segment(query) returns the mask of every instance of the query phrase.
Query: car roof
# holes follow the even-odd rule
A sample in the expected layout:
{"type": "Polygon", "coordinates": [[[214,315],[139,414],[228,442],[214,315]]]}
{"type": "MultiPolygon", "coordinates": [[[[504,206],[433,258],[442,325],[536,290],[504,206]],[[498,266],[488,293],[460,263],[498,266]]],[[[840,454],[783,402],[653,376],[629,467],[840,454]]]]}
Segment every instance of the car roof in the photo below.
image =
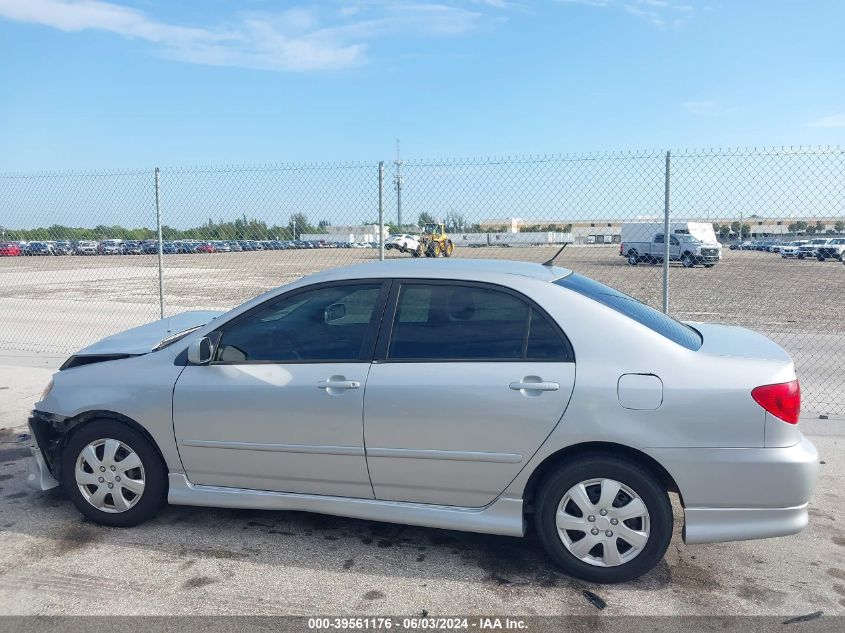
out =
{"type": "Polygon", "coordinates": [[[400,278],[404,277],[473,279],[478,276],[495,275],[506,275],[527,277],[550,282],[571,274],[571,270],[555,266],[547,266],[537,263],[507,260],[473,259],[404,259],[398,260],[371,262],[327,270],[308,276],[308,280],[317,281],[383,277],[400,278]]]}

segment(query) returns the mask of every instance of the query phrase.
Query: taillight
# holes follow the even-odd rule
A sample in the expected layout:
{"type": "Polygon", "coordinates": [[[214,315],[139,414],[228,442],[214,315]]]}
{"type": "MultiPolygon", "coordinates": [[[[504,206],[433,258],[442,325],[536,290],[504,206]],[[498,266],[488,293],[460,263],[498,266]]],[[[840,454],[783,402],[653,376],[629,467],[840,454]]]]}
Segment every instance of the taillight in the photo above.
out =
{"type": "Polygon", "coordinates": [[[751,394],[754,400],[768,412],[786,422],[792,424],[797,424],[799,419],[801,395],[799,383],[797,379],[790,382],[760,386],[752,390],[751,394]]]}
{"type": "Polygon", "coordinates": [[[623,255],[624,251],[624,244],[620,243],[620,255],[623,255]]]}

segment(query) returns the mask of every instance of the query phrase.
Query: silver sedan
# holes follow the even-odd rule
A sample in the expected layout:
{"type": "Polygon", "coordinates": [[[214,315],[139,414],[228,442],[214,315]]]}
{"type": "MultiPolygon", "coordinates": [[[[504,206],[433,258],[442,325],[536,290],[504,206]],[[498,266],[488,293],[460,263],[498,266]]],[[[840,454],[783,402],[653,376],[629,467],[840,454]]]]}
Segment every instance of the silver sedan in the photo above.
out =
{"type": "Polygon", "coordinates": [[[684,510],[683,538],[688,544],[781,536],[799,532],[808,522],[807,506],[819,467],[816,449],[797,429],[801,394],[791,358],[771,340],[746,328],[678,322],[613,289],[560,267],[527,263],[473,260],[404,261],[361,265],[318,273],[260,296],[228,312],[188,312],[107,338],[73,355],[56,374],[29,419],[34,441],[30,483],[43,490],[61,484],[82,514],[103,525],[131,526],[151,518],[165,504],[306,511],[441,528],[520,536],[533,524],[549,555],[569,574],[595,582],[621,582],[647,573],[662,559],[673,533],[673,515],[668,493],[677,493],[684,510]]]}

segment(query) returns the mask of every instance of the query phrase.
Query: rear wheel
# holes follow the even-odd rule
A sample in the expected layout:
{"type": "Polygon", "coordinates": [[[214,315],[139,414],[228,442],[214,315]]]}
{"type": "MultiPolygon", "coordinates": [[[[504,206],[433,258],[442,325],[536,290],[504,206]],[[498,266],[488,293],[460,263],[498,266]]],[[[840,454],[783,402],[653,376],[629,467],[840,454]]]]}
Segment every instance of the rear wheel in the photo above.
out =
{"type": "Polygon", "coordinates": [[[640,259],[636,250],[630,250],[628,254],[627,260],[630,265],[636,265],[639,263],[640,259]]]}
{"type": "Polygon", "coordinates": [[[435,241],[431,241],[428,247],[427,254],[430,257],[439,257],[442,251],[440,242],[435,241]]]}
{"type": "Polygon", "coordinates": [[[450,257],[454,250],[454,245],[452,241],[447,239],[446,243],[445,248],[443,252],[444,257],[450,257]]]}
{"type": "Polygon", "coordinates": [[[139,432],[118,421],[99,419],[89,423],[74,433],[64,451],[62,464],[63,482],[66,492],[80,512],[97,523],[117,527],[133,526],[152,518],[165,503],[167,492],[167,469],[162,459],[151,442],[139,432]]]}
{"type": "Polygon", "coordinates": [[[540,488],[537,500],[535,523],[542,543],[552,559],[570,575],[592,582],[615,583],[634,579],[650,571],[663,557],[671,539],[673,522],[672,510],[667,493],[654,476],[638,464],[621,457],[598,454],[575,459],[548,476],[540,488]]]}

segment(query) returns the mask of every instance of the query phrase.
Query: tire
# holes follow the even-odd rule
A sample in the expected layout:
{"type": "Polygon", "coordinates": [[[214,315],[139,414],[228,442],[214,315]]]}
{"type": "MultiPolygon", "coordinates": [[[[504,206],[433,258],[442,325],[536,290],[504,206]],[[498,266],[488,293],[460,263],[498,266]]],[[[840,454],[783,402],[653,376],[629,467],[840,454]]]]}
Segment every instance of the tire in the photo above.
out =
{"type": "Polygon", "coordinates": [[[822,255],[817,255],[817,260],[820,262],[824,262],[826,259],[826,257],[822,255]]]}
{"type": "Polygon", "coordinates": [[[429,245],[427,251],[427,256],[436,258],[440,256],[442,252],[441,244],[436,241],[432,241],[429,245]]]}
{"type": "Polygon", "coordinates": [[[443,254],[444,257],[450,257],[454,250],[454,245],[452,241],[451,240],[447,240],[443,254]]]}
{"type": "Polygon", "coordinates": [[[411,251],[410,250],[412,257],[417,258],[421,256],[422,254],[422,248],[423,247],[419,246],[417,248],[411,251]]]}
{"type": "Polygon", "coordinates": [[[63,485],[66,492],[79,511],[88,518],[99,524],[114,527],[128,527],[137,525],[155,516],[167,500],[167,469],[155,446],[141,433],[121,422],[109,419],[96,419],[75,430],[63,452],[62,465],[63,485]],[[132,453],[136,456],[140,466],[121,471],[121,463],[132,458],[132,453]],[[77,471],[81,476],[90,475],[91,484],[80,484],[77,480],[77,471]],[[114,459],[109,459],[105,452],[110,447],[114,447],[113,440],[117,443],[114,459]],[[104,488],[110,483],[94,481],[100,479],[112,479],[112,490],[104,488]],[[82,452],[93,446],[94,453],[86,458],[82,452]],[[124,510],[113,495],[118,489],[124,510]],[[102,507],[94,507],[99,492],[102,507]],[[123,484],[133,481],[132,488],[123,484]],[[140,492],[135,492],[142,481],[140,492]],[[119,483],[121,475],[124,483],[119,483]]]}
{"type": "Polygon", "coordinates": [[[653,569],[663,557],[671,540],[673,527],[673,514],[667,492],[654,475],[637,463],[620,456],[597,453],[573,459],[546,477],[538,492],[535,515],[535,525],[544,548],[554,561],[568,574],[590,582],[607,583],[625,582],[639,577],[653,569]],[[593,525],[599,536],[592,537],[588,531],[558,530],[557,519],[561,504],[568,495],[570,497],[563,509],[576,525],[593,525]],[[583,523],[583,512],[580,523],[572,514],[580,511],[571,499],[570,493],[579,483],[586,483],[584,489],[588,494],[587,522],[583,523]],[[595,481],[621,485],[620,490],[609,505],[607,516],[602,516],[597,491],[604,489],[604,484],[595,481]],[[587,537],[603,546],[599,549],[595,546],[583,557],[593,562],[585,562],[568,549],[587,537]],[[644,506],[646,513],[637,519],[613,519],[612,513],[644,506]],[[611,530],[619,530],[620,524],[629,535],[641,538],[644,531],[647,535],[641,548],[629,544],[620,534],[613,536],[611,530]],[[620,564],[603,565],[605,543],[614,543],[620,564]],[[569,548],[564,542],[564,537],[571,542],[569,548]],[[631,507],[637,497],[641,502],[631,507]],[[611,532],[610,538],[600,533],[611,532]]]}
{"type": "Polygon", "coordinates": [[[707,263],[703,265],[705,266],[703,267],[707,268],[711,268],[716,264],[712,263],[707,263]]]}
{"type": "Polygon", "coordinates": [[[803,254],[798,254],[797,257],[799,260],[803,260],[805,257],[805,255],[803,254]]]}
{"type": "Polygon", "coordinates": [[[686,252],[681,259],[682,265],[686,268],[693,268],[695,265],[695,261],[692,255],[686,252]]]}
{"type": "Polygon", "coordinates": [[[640,259],[636,250],[632,250],[628,252],[627,260],[630,265],[634,266],[638,264],[640,259]]]}

